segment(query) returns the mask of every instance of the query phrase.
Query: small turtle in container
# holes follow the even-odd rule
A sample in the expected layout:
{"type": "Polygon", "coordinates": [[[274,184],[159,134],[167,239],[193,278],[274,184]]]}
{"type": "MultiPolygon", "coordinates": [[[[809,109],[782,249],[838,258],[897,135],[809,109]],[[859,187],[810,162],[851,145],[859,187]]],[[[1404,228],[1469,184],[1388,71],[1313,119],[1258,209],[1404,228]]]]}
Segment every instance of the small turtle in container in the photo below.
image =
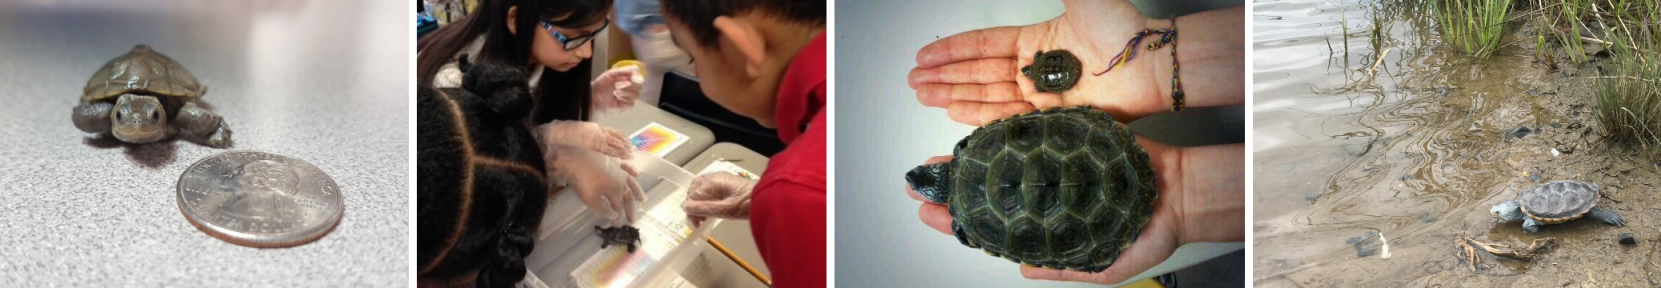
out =
{"type": "Polygon", "coordinates": [[[627,245],[627,251],[633,253],[640,241],[640,234],[637,228],[630,226],[622,226],[607,228],[596,226],[598,235],[605,241],[601,244],[603,249],[612,245],[627,245]]]}

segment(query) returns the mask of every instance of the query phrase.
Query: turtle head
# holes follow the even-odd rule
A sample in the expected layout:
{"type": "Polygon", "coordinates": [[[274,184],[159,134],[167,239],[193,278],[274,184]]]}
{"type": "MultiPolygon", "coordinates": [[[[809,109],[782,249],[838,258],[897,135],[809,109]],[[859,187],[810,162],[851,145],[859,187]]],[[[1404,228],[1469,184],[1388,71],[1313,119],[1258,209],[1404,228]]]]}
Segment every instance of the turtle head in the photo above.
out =
{"type": "Polygon", "coordinates": [[[166,130],[168,115],[161,102],[156,97],[126,94],[119,97],[110,117],[112,134],[118,139],[131,143],[147,143],[154,142],[166,137],[166,130]]]}
{"type": "Polygon", "coordinates": [[[1509,222],[1523,220],[1525,216],[1520,208],[1520,203],[1516,200],[1509,200],[1496,205],[1490,210],[1491,214],[1498,218],[1503,222],[1509,222]]]}
{"type": "Polygon", "coordinates": [[[941,162],[922,165],[915,168],[906,174],[905,179],[909,183],[910,187],[926,199],[931,202],[944,204],[949,198],[950,191],[947,185],[949,182],[949,166],[950,162],[941,162]]]}

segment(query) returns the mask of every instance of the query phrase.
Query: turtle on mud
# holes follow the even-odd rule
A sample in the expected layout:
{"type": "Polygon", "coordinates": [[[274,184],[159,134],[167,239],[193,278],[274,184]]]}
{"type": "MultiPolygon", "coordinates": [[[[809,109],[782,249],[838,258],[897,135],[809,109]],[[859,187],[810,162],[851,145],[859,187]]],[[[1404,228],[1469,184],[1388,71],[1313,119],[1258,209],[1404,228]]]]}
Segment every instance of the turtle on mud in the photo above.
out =
{"type": "Polygon", "coordinates": [[[606,228],[595,226],[599,235],[604,241],[602,244],[602,249],[612,245],[627,245],[627,251],[633,253],[640,240],[639,230],[631,226],[622,226],[606,228]]]}
{"type": "Polygon", "coordinates": [[[1061,92],[1071,89],[1081,76],[1082,63],[1079,59],[1067,50],[1054,50],[1046,52],[1035,52],[1032,64],[1021,68],[1021,73],[1033,81],[1035,87],[1038,92],[1061,92]]]}
{"type": "Polygon", "coordinates": [[[1517,199],[1504,202],[1493,206],[1490,213],[1504,222],[1523,220],[1523,229],[1530,233],[1537,233],[1542,225],[1561,223],[1586,216],[1609,225],[1624,226],[1624,219],[1614,211],[1595,207],[1597,201],[1600,197],[1599,186],[1589,183],[1570,180],[1561,180],[1543,184],[1521,192],[1517,199]]]}
{"type": "Polygon", "coordinates": [[[1046,109],[992,122],[976,130],[957,144],[950,162],[921,165],[907,173],[905,178],[912,188],[929,201],[946,205],[953,220],[952,231],[961,244],[1026,265],[1091,272],[1100,272],[1112,265],[1125,249],[1134,243],[1151,218],[1158,193],[1147,153],[1136,141],[1127,126],[1112,119],[1108,113],[1088,107],[1046,109]]]}
{"type": "Polygon", "coordinates": [[[139,44],[127,53],[108,62],[93,75],[84,88],[79,104],[72,109],[72,120],[77,129],[90,133],[109,133],[121,141],[131,143],[150,143],[165,139],[179,132],[200,136],[207,146],[222,148],[232,145],[231,131],[220,116],[201,107],[196,103],[206,90],[190,72],[172,59],[154,51],[147,45],[139,44]]]}

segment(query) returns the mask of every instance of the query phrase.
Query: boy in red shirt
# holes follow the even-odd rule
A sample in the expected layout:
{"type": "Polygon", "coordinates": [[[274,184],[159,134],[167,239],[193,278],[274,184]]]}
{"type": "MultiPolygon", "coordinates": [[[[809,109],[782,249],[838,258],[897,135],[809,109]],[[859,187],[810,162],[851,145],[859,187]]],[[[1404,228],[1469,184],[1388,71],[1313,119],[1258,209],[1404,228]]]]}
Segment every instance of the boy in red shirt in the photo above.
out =
{"type": "Polygon", "coordinates": [[[764,126],[776,129],[786,148],[772,157],[759,182],[754,183],[730,173],[717,173],[700,176],[691,183],[684,209],[698,221],[705,217],[749,219],[757,245],[772,275],[775,287],[824,287],[826,282],[826,161],[827,147],[826,40],[825,36],[826,2],[820,1],[757,0],[663,0],[661,5],[674,42],[691,56],[704,93],[715,102],[736,113],[754,119],[764,126]]]}

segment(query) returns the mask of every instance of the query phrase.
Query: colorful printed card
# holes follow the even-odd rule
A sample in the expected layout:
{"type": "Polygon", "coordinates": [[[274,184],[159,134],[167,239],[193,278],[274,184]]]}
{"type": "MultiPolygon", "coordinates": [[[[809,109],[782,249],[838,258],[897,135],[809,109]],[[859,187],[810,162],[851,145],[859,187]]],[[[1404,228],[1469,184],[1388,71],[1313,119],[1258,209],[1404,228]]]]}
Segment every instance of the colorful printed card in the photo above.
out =
{"type": "Polygon", "coordinates": [[[637,150],[647,152],[660,157],[664,157],[676,148],[691,140],[686,135],[670,129],[656,122],[652,122],[633,134],[630,138],[631,143],[637,150]]]}

